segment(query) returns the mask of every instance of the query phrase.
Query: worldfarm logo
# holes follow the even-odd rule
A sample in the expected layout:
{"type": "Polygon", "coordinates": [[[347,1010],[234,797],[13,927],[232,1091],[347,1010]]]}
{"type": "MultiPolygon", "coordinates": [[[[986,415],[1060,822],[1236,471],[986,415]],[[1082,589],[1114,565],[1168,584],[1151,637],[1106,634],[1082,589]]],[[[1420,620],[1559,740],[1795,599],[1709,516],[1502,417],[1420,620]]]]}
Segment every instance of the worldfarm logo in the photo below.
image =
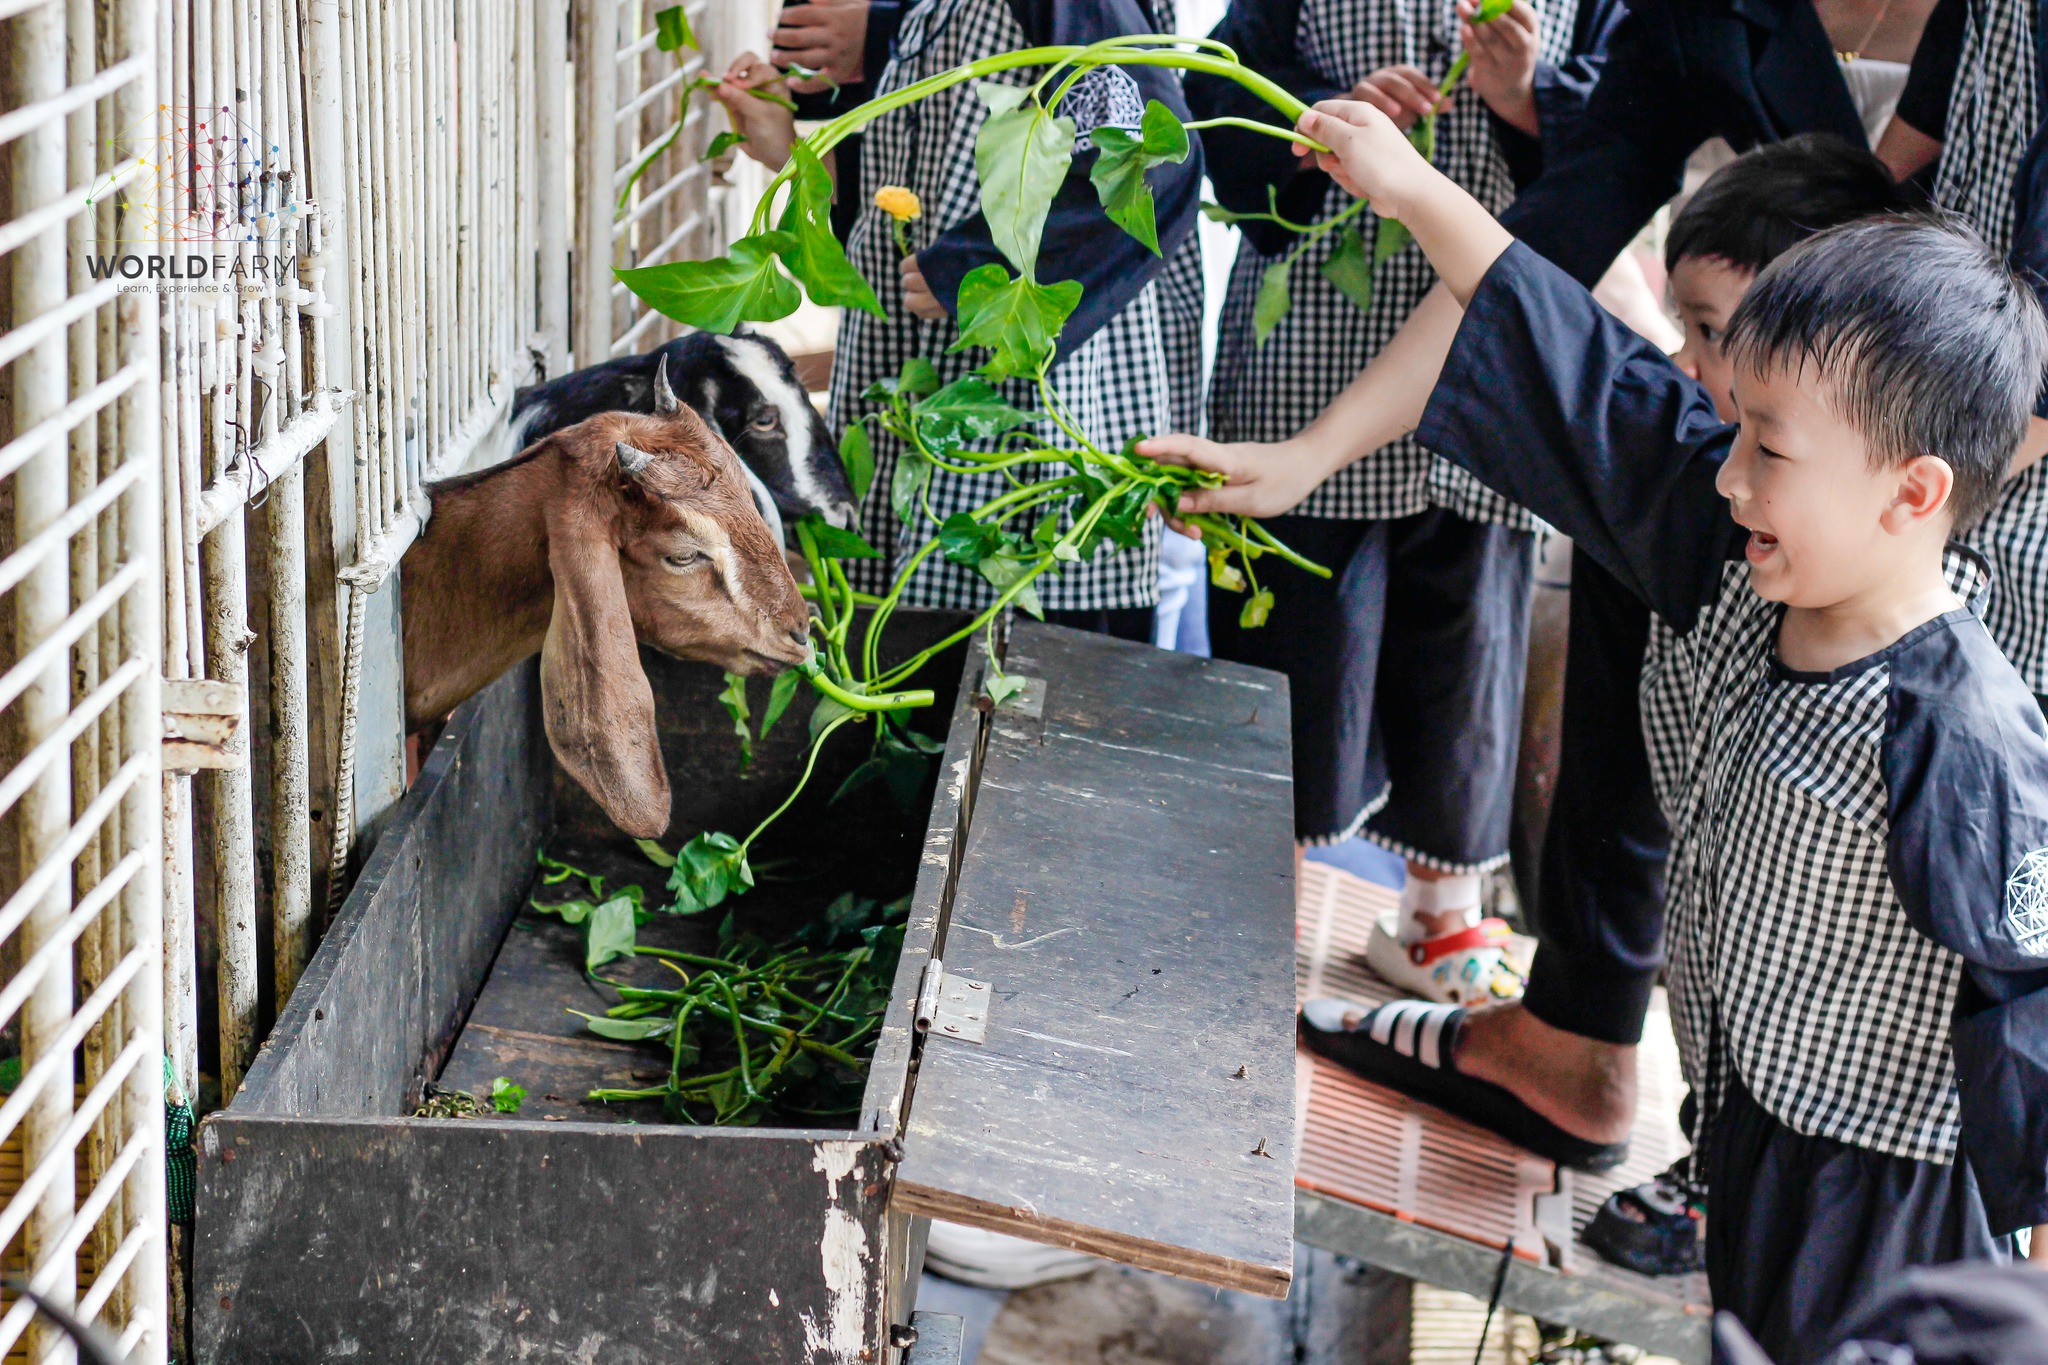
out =
{"type": "Polygon", "coordinates": [[[276,282],[293,277],[300,232],[311,209],[277,145],[229,107],[161,106],[158,114],[109,139],[110,170],[98,177],[87,203],[114,208],[113,214],[98,216],[102,234],[87,261],[91,278],[124,280],[123,287],[185,293],[269,292],[276,282]]]}

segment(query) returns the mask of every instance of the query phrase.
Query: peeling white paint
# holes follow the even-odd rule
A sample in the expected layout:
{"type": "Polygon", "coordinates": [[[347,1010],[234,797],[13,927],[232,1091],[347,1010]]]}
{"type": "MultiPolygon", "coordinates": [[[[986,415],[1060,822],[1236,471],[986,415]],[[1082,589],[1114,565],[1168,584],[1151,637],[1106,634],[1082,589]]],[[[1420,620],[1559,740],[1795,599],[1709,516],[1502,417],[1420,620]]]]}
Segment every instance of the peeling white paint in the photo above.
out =
{"type": "Polygon", "coordinates": [[[817,1145],[812,1166],[827,1178],[829,1204],[820,1245],[823,1275],[828,1295],[827,1312],[823,1325],[808,1311],[801,1314],[807,1360],[817,1365],[858,1365],[864,1351],[866,1268],[870,1253],[865,1229],[855,1216],[839,1206],[841,1183],[854,1172],[863,1144],[847,1142],[826,1142],[817,1145]]]}
{"type": "Polygon", "coordinates": [[[955,762],[952,768],[952,780],[948,788],[948,794],[954,800],[958,801],[964,788],[970,760],[963,757],[955,762]]]}
{"type": "Polygon", "coordinates": [[[780,1304],[779,1294],[772,1286],[768,1293],[768,1297],[771,1307],[779,1308],[780,1304]]]}

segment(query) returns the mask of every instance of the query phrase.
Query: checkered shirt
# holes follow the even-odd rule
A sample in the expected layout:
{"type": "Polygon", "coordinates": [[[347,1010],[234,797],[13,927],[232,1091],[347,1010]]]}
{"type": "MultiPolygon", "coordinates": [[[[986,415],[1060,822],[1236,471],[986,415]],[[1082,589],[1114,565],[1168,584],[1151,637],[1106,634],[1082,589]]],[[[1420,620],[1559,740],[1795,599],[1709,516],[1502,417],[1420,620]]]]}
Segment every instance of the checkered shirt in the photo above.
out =
{"type": "MultiPolygon", "coordinates": [[[[1320,274],[1340,236],[1330,232],[1306,249],[1290,273],[1292,306],[1261,347],[1254,342],[1253,309],[1262,273],[1273,262],[1241,238],[1224,305],[1210,400],[1211,435],[1222,441],[1274,441],[1291,437],[1317,416],[1393,336],[1437,279],[1420,248],[1411,243],[1377,271],[1371,308],[1362,312],[1320,274]]],[[[1440,80],[1456,54],[1457,19],[1453,0],[1304,0],[1296,38],[1302,57],[1333,86],[1347,88],[1376,69],[1405,62],[1440,80]]],[[[1295,510],[1303,516],[1388,520],[1438,505],[1473,520],[1536,530],[1538,520],[1407,437],[1334,474],[1295,510]]],[[[1514,186],[1484,103],[1466,88],[1437,120],[1435,165],[1496,214],[1514,197],[1514,186]]],[[[1540,0],[1542,61],[1568,60],[1577,0],[1540,0]]],[[[1352,197],[1333,182],[1321,207],[1324,218],[1350,205],[1352,197]]],[[[1356,220],[1369,247],[1377,227],[1369,211],[1356,220]]]]}
{"type": "MultiPolygon", "coordinates": [[[[968,81],[869,123],[861,156],[861,213],[846,243],[851,263],[877,287],[887,318],[847,309],[840,324],[831,393],[831,420],[836,428],[875,409],[860,397],[872,382],[896,376],[906,360],[921,355],[933,363],[945,383],[963,377],[987,359],[980,351],[947,354],[959,335],[954,321],[923,322],[901,309],[898,258],[891,221],[871,203],[883,185],[907,186],[919,196],[924,216],[905,226],[915,251],[980,210],[973,144],[987,110],[968,81]]],[[[1097,333],[1057,359],[1050,382],[1097,447],[1117,451],[1128,437],[1167,430],[1170,387],[1157,280],[1097,333]]],[[[1026,37],[1004,0],[924,0],[904,14],[893,58],[875,85],[878,96],[972,60],[1026,46],[1026,37]]],[[[1091,610],[1153,606],[1157,599],[1158,521],[1147,518],[1142,548],[1117,552],[1107,543],[1092,561],[1037,579],[1038,595],[1049,610],[1091,610]]],[[[899,523],[890,506],[890,486],[901,448],[895,439],[876,431],[874,481],[862,509],[862,524],[884,559],[850,564],[857,587],[879,589],[937,530],[930,522],[899,523]]],[[[1136,131],[1143,106],[1136,86],[1123,73],[1106,68],[1076,86],[1062,106],[1082,130],[1112,122],[1136,131]]],[[[906,605],[974,609],[991,602],[997,593],[976,571],[934,554],[922,565],[903,594],[906,605]]],[[[929,501],[935,517],[972,509],[1008,490],[1002,475],[960,476],[935,471],[929,501]]],[[[1013,379],[998,386],[1011,403],[1031,410],[1041,406],[1035,386],[1013,379]]],[[[1035,82],[1042,68],[1003,72],[991,79],[1019,86],[1035,82]]],[[[1059,476],[1067,468],[1049,463],[1015,470],[1026,479],[1059,476]]],[[[1039,433],[1050,442],[1066,443],[1048,423],[1039,433]]]]}
{"type": "MultiPolygon", "coordinates": [[[[1915,1160],[1950,1162],[1956,1149],[1961,1117],[1948,1032],[1964,960],[1913,929],[1888,874],[1888,806],[1880,759],[1886,734],[1891,649],[1831,675],[1794,674],[1777,662],[1775,645],[1783,610],[1750,591],[1746,564],[1737,560],[1723,570],[1720,593],[1684,636],[1656,623],[1641,680],[1644,730],[1659,800],[1673,828],[1667,894],[1670,996],[1685,1075],[1699,1103],[1698,1140],[1717,1111],[1732,1070],[1763,1108],[1795,1131],[1915,1160]]],[[[1964,597],[1982,590],[1982,571],[1972,556],[1950,552],[1950,584],[1964,597]]],[[[1944,618],[1920,631],[1978,627],[1944,618]]]]}
{"type": "MultiPolygon", "coordinates": [[[[2010,250],[2015,221],[2013,179],[2037,125],[2034,16],[2036,5],[2015,0],[1971,0],[1933,195],[1939,205],[1965,216],[2000,253],[2010,250]]],[[[2035,693],[2048,693],[2048,468],[2039,462],[2008,483],[1994,507],[1964,538],[1992,567],[1992,589],[1984,610],[1984,624],[2035,693]]]]}
{"type": "MultiPolygon", "coordinates": [[[[1207,374],[1203,356],[1206,284],[1200,233],[1191,231],[1154,282],[1169,383],[1169,426],[1172,431],[1197,434],[1205,432],[1207,374]]],[[[1146,6],[1154,18],[1155,32],[1172,33],[1180,31],[1175,4],[1170,0],[1154,0],[1146,6]]]]}

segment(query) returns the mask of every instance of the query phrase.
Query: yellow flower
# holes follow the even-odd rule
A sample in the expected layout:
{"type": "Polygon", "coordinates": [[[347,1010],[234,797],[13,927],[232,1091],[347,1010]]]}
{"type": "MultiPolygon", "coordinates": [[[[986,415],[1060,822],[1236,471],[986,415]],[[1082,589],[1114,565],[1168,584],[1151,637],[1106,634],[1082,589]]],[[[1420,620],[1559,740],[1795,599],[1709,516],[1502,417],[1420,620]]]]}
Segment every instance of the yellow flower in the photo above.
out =
{"type": "Polygon", "coordinates": [[[884,186],[875,192],[874,205],[900,223],[921,217],[921,205],[917,195],[907,188],[899,186],[884,186]]]}

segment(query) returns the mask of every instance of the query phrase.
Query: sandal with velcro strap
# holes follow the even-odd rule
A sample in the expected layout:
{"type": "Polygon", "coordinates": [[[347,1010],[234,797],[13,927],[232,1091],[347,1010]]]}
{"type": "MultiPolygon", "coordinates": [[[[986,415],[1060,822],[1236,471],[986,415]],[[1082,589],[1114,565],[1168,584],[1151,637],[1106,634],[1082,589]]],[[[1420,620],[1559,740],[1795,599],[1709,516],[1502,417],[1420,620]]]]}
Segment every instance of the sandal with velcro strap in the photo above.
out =
{"type": "Polygon", "coordinates": [[[1300,1015],[1302,1041],[1313,1051],[1371,1081],[1434,1106],[1564,1166],[1590,1172],[1610,1170],[1627,1158],[1628,1142],[1598,1143],[1570,1134],[1530,1108],[1505,1088],[1459,1073],[1453,1061],[1457,1038],[1468,1012],[1460,1006],[1399,999],[1376,1007],[1335,999],[1318,999],[1305,1003],[1300,1015]]]}

